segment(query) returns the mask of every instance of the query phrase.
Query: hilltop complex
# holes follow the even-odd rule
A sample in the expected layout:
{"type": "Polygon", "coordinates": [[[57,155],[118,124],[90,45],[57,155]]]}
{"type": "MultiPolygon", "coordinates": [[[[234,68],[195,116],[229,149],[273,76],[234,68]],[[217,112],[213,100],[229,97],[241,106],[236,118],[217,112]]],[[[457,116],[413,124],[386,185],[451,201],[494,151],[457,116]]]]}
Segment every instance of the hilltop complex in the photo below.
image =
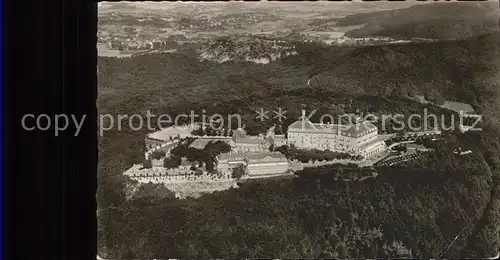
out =
{"type": "MultiPolygon", "coordinates": [[[[289,174],[293,172],[299,162],[291,161],[283,154],[275,150],[278,147],[286,145],[305,150],[316,150],[327,151],[357,156],[365,160],[370,160],[388,150],[384,140],[379,136],[377,127],[370,122],[356,118],[350,125],[314,123],[307,120],[300,120],[293,123],[288,127],[287,135],[276,135],[273,127],[269,128],[267,132],[254,136],[247,135],[246,131],[241,128],[234,130],[230,136],[220,135],[216,136],[198,135],[194,134],[205,124],[193,123],[181,126],[173,126],[147,135],[145,139],[146,148],[145,159],[153,169],[148,170],[133,169],[126,174],[141,181],[150,181],[183,182],[209,180],[213,181],[217,180],[224,181],[236,178],[259,178],[289,174]],[[212,167],[208,168],[205,161],[188,161],[187,157],[181,157],[179,165],[172,167],[166,167],[164,161],[172,157],[171,150],[183,145],[193,153],[201,153],[208,145],[221,142],[225,143],[227,148],[224,152],[214,155],[212,167]]],[[[353,163],[360,163],[359,159],[350,161],[353,163]]]]}

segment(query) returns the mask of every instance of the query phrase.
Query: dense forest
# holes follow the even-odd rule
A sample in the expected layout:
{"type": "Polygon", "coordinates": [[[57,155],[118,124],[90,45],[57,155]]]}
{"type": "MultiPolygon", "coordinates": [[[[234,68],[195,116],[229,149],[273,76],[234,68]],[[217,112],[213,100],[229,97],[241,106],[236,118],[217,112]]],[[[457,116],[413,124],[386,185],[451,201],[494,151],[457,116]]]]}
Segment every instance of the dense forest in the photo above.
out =
{"type": "Polygon", "coordinates": [[[285,57],[293,54],[294,52],[293,44],[288,41],[268,40],[261,37],[246,37],[238,35],[239,36],[225,37],[221,37],[207,43],[200,51],[200,57],[204,59],[221,63],[229,61],[253,61],[258,63],[267,62],[285,57]]]}
{"type": "Polygon", "coordinates": [[[493,32],[498,30],[498,16],[500,13],[497,2],[492,2],[486,1],[476,3],[468,2],[456,3],[437,3],[422,5],[416,5],[408,8],[376,12],[365,13],[349,15],[338,20],[336,25],[343,26],[362,25],[362,28],[351,30],[346,33],[346,37],[359,37],[382,36],[398,39],[412,39],[416,38],[431,39],[461,39],[493,32]]]}
{"type": "Polygon", "coordinates": [[[357,48],[330,47],[316,44],[303,44],[297,48],[298,55],[263,65],[246,62],[217,63],[197,60],[195,53],[153,54],[128,58],[99,58],[99,94],[98,107],[101,113],[131,114],[142,113],[149,109],[156,113],[176,113],[207,108],[207,112],[242,113],[248,121],[249,134],[254,134],[269,126],[253,120],[253,110],[258,107],[273,108],[279,106],[293,110],[281,127],[286,128],[300,108],[317,109],[331,113],[359,110],[381,113],[395,112],[410,113],[428,108],[437,113],[451,113],[431,104],[425,105],[410,100],[406,97],[432,90],[443,98],[471,103],[484,116],[483,131],[465,134],[451,133],[431,158],[410,167],[376,169],[380,176],[362,181],[347,182],[333,178],[343,169],[325,167],[306,170],[293,179],[273,180],[240,184],[239,188],[205,195],[198,199],[177,200],[164,188],[153,185],[142,187],[137,195],[129,197],[129,187],[135,184],[120,174],[133,164],[142,161],[146,130],[133,131],[123,124],[123,130],[106,131],[99,144],[99,185],[97,197],[99,206],[99,253],[104,257],[123,259],[165,257],[284,257],[297,258],[342,257],[346,258],[403,257],[481,257],[495,255],[500,247],[500,196],[498,179],[500,170],[500,134],[497,122],[500,109],[498,70],[499,33],[464,40],[357,48]],[[458,145],[474,150],[471,156],[459,157],[450,151],[458,145]],[[312,74],[314,79],[310,88],[306,82],[312,74]]]}
{"type": "Polygon", "coordinates": [[[126,201],[117,209],[105,209],[100,217],[114,220],[103,226],[102,249],[115,258],[192,257],[274,257],[301,258],[338,257],[348,258],[401,257],[426,257],[433,256],[452,257],[476,255],[494,255],[498,246],[498,219],[491,220],[492,233],[485,237],[474,233],[490,201],[491,171],[480,154],[467,157],[459,157],[449,152],[449,146],[474,137],[460,136],[445,143],[436,155],[424,164],[409,168],[379,169],[380,177],[358,182],[345,182],[333,179],[342,170],[325,167],[306,170],[294,179],[272,180],[249,184],[242,183],[239,188],[204,196],[199,199],[178,200],[170,198],[153,200],[149,197],[126,201]],[[460,233],[458,241],[452,239],[460,233]],[[481,240],[470,241],[472,237],[481,240]]]}
{"type": "Polygon", "coordinates": [[[355,49],[337,60],[316,69],[317,73],[312,78],[311,83],[312,87],[331,89],[352,95],[364,94],[385,97],[397,97],[412,96],[418,93],[442,99],[460,101],[470,104],[492,118],[498,115],[500,94],[498,70],[500,66],[498,55],[500,51],[500,33],[492,33],[464,40],[450,41],[442,41],[434,43],[416,43],[393,45],[372,46],[355,49]]]}

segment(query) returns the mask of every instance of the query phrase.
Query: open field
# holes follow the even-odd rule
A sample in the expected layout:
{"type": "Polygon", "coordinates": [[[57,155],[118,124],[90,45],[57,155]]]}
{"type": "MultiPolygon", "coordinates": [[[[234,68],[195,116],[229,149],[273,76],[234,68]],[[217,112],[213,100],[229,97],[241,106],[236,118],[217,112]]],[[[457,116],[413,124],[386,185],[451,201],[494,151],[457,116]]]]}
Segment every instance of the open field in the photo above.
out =
{"type": "MultiPolygon", "coordinates": [[[[475,113],[475,111],[473,107],[469,104],[453,101],[448,101],[446,100],[443,105],[440,105],[441,108],[443,108],[454,111],[458,113],[462,112],[466,114],[469,113],[475,113]]],[[[421,95],[418,95],[414,98],[418,101],[423,104],[427,104],[431,102],[425,100],[425,97],[421,95]]]]}
{"type": "Polygon", "coordinates": [[[124,53],[118,50],[114,50],[108,49],[106,45],[104,44],[97,44],[97,46],[98,56],[105,57],[131,57],[132,53],[124,53]]]}

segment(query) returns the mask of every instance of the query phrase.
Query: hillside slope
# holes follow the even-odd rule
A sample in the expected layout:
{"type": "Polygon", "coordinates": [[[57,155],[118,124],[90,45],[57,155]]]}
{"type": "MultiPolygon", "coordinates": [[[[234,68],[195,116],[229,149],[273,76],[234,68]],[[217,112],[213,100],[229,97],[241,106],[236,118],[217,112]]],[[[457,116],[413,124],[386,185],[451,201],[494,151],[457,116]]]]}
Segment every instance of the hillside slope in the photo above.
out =
{"type": "MultiPolygon", "coordinates": [[[[99,207],[103,208],[99,216],[99,250],[101,256],[117,258],[149,258],[168,256],[207,258],[222,257],[253,257],[274,256],[294,258],[323,258],[426,257],[466,257],[471,256],[484,257],[494,253],[500,242],[498,231],[498,204],[490,200],[491,178],[500,162],[498,154],[500,134],[492,129],[460,137],[477,147],[471,157],[458,158],[453,154],[440,154],[427,163],[413,167],[388,170],[377,179],[351,183],[331,181],[338,170],[329,168],[309,170],[298,179],[252,185],[204,196],[196,200],[151,199],[125,200],[117,180],[127,165],[140,161],[145,131],[132,131],[125,126],[122,131],[109,131],[99,141],[99,207]],[[458,233],[462,235],[451,245],[458,233]]],[[[489,119],[500,116],[499,71],[500,32],[462,40],[413,44],[378,46],[341,50],[324,46],[298,46],[298,54],[263,65],[246,62],[198,62],[197,56],[182,53],[145,55],[127,59],[99,58],[99,108],[101,113],[136,113],[155,108],[164,112],[214,106],[215,101],[223,104],[231,113],[262,103],[272,104],[284,96],[282,103],[292,106],[309,105],[331,107],[330,98],[339,96],[354,97],[365,95],[384,99],[433,91],[442,98],[470,103],[489,119]],[[313,73],[310,90],[304,84],[311,69],[313,73]],[[297,91],[296,100],[287,97],[297,91]]],[[[401,102],[400,107],[409,105],[401,102]]]]}
{"type": "Polygon", "coordinates": [[[442,41],[434,43],[415,43],[396,45],[387,45],[373,46],[356,49],[336,60],[332,61],[326,66],[322,65],[316,70],[321,71],[311,78],[311,85],[315,88],[324,88],[354,95],[359,94],[377,95],[386,97],[395,96],[412,96],[416,94],[426,94],[430,92],[434,95],[449,100],[454,100],[472,104],[485,114],[496,117],[500,108],[500,87],[499,83],[500,59],[500,33],[492,33],[486,35],[455,41],[442,41]]]}
{"type": "Polygon", "coordinates": [[[299,178],[291,180],[262,181],[254,184],[245,183],[238,189],[232,189],[204,196],[196,200],[176,200],[152,202],[148,200],[128,201],[116,210],[103,212],[103,219],[114,217],[106,226],[107,235],[99,241],[100,255],[117,259],[166,257],[223,258],[261,257],[304,258],[349,258],[436,257],[444,253],[446,257],[458,257],[474,224],[469,227],[448,252],[447,247],[456,235],[473,220],[483,212],[488,201],[491,183],[489,169],[480,156],[457,158],[450,155],[443,155],[432,159],[428,164],[429,168],[403,169],[384,173],[380,178],[359,182],[346,182],[332,181],[339,170],[326,167],[306,170],[299,178]]]}
{"type": "Polygon", "coordinates": [[[497,2],[466,3],[452,2],[447,2],[413,6],[408,8],[368,13],[350,15],[344,18],[338,20],[337,26],[365,25],[361,28],[346,32],[346,36],[351,37],[382,36],[403,39],[420,38],[443,39],[461,39],[491,32],[498,30],[498,18],[500,13],[497,2]]]}

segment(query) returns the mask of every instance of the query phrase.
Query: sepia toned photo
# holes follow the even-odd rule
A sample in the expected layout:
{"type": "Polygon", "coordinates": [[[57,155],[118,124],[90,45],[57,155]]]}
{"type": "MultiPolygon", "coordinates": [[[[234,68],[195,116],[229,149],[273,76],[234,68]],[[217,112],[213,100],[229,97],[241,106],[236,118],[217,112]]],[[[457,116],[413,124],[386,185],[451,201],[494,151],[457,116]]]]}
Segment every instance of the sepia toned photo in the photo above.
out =
{"type": "Polygon", "coordinates": [[[97,60],[98,94],[98,187],[96,196],[98,229],[97,259],[258,258],[330,259],[419,258],[499,258],[500,246],[500,9],[498,1],[472,2],[364,2],[360,1],[316,2],[124,2],[98,2],[97,60]]]}

